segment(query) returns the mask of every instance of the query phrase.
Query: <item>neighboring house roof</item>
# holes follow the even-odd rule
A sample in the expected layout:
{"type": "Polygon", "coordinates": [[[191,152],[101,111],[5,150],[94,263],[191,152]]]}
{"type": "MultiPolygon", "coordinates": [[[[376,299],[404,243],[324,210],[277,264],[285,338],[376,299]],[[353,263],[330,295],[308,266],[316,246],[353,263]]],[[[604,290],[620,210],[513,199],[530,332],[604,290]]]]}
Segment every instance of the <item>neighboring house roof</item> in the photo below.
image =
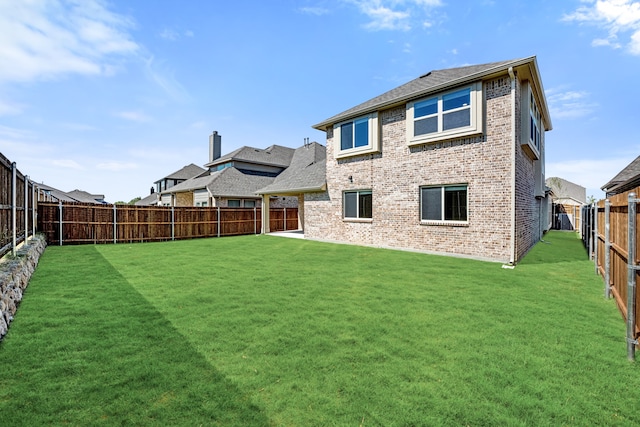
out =
{"type": "Polygon", "coordinates": [[[134,205],[139,206],[145,206],[156,205],[158,202],[158,194],[156,193],[151,193],[151,194],[134,203],[134,205]]]}
{"type": "Polygon", "coordinates": [[[193,178],[176,185],[165,191],[161,194],[168,194],[192,191],[206,188],[213,197],[231,197],[256,198],[256,191],[272,183],[275,178],[264,176],[243,174],[243,173],[234,168],[227,168],[220,171],[216,171],[209,175],[193,178]]]}
{"type": "Polygon", "coordinates": [[[317,191],[322,191],[326,186],[326,148],[316,142],[312,142],[301,147],[295,150],[290,166],[274,179],[273,183],[257,191],[258,194],[293,194],[317,191]]]}
{"type": "Polygon", "coordinates": [[[50,186],[39,183],[34,184],[41,190],[45,191],[47,194],[52,196],[58,200],[56,201],[77,202],[77,200],[70,197],[67,193],[50,186]]]}
{"type": "Polygon", "coordinates": [[[250,163],[268,165],[281,167],[285,167],[289,166],[292,157],[295,150],[291,148],[277,145],[273,145],[265,149],[260,149],[252,147],[244,146],[233,151],[203,166],[209,167],[224,163],[231,161],[238,161],[250,163]]]}
{"type": "Polygon", "coordinates": [[[538,97],[541,101],[540,109],[543,115],[546,130],[551,130],[552,127],[535,56],[533,57],[476,65],[432,71],[420,77],[325,120],[313,126],[319,130],[326,130],[334,124],[345,120],[391,107],[397,105],[457,86],[476,81],[495,75],[502,74],[511,67],[517,68],[523,79],[533,78],[536,83],[533,88],[541,92],[538,97]]]}
{"type": "Polygon", "coordinates": [[[600,188],[608,194],[618,194],[634,188],[640,185],[640,156],[639,156],[622,170],[613,178],[603,186],[600,188]]]}
{"type": "Polygon", "coordinates": [[[66,193],[68,196],[74,199],[78,202],[85,203],[97,203],[102,204],[106,203],[104,200],[105,196],[101,194],[92,194],[82,190],[77,189],[66,193]]]}
{"type": "Polygon", "coordinates": [[[550,177],[545,180],[545,184],[553,190],[553,199],[571,199],[582,204],[586,204],[587,200],[586,195],[586,188],[574,183],[558,177],[550,177]]]}
{"type": "Polygon", "coordinates": [[[194,177],[206,172],[206,170],[192,163],[168,175],[167,176],[156,181],[153,183],[157,183],[166,179],[186,180],[194,177]]]}

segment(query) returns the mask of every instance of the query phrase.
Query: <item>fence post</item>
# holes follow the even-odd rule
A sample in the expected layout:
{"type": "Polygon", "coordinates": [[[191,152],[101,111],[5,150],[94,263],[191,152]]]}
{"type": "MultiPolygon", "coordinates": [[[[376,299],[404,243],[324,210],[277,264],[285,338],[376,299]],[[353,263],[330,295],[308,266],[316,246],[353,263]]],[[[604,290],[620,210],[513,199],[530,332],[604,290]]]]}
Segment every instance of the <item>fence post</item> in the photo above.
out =
{"type": "Polygon", "coordinates": [[[17,169],[16,162],[12,162],[12,256],[16,256],[16,249],[17,241],[16,230],[17,212],[16,208],[17,202],[17,188],[16,184],[17,176],[17,169]]]}
{"type": "Polygon", "coordinates": [[[28,193],[28,188],[29,178],[26,174],[24,177],[25,184],[24,193],[24,227],[25,233],[24,237],[24,241],[25,245],[27,243],[28,233],[28,217],[29,219],[28,210],[28,198],[29,200],[28,193]]]}
{"type": "Polygon", "coordinates": [[[217,237],[220,237],[221,233],[220,231],[221,227],[220,220],[220,206],[218,206],[217,209],[217,237]]]}
{"type": "Polygon", "coordinates": [[[254,205],[254,234],[257,234],[257,209],[254,205]]]}
{"type": "Polygon", "coordinates": [[[117,242],[117,216],[116,205],[114,202],[113,207],[113,243],[116,244],[117,242]]]}
{"type": "Polygon", "coordinates": [[[593,236],[593,257],[595,268],[595,274],[598,274],[598,262],[599,264],[598,256],[598,252],[599,238],[598,231],[599,233],[598,226],[598,215],[599,211],[598,205],[596,202],[594,211],[593,222],[593,228],[592,232],[593,236]]]}
{"type": "Polygon", "coordinates": [[[63,246],[63,206],[62,201],[59,201],[59,246],[63,246]]]}
{"type": "Polygon", "coordinates": [[[172,203],[171,210],[171,240],[174,241],[175,239],[175,207],[172,203]]]}
{"type": "Polygon", "coordinates": [[[609,299],[611,291],[610,284],[610,249],[611,245],[610,238],[610,202],[607,198],[605,201],[605,241],[604,248],[605,252],[604,269],[605,293],[605,298],[609,299]]]}
{"type": "Polygon", "coordinates": [[[631,192],[628,196],[628,277],[627,300],[627,351],[629,361],[635,361],[635,347],[638,342],[635,338],[635,310],[636,288],[636,272],[637,266],[635,265],[636,255],[636,234],[635,230],[636,226],[636,204],[635,193],[631,192]]]}
{"type": "Polygon", "coordinates": [[[34,182],[32,185],[32,236],[35,236],[36,232],[37,218],[37,187],[34,182]]]}
{"type": "Polygon", "coordinates": [[[287,222],[286,207],[284,209],[284,231],[287,231],[287,222]]]}

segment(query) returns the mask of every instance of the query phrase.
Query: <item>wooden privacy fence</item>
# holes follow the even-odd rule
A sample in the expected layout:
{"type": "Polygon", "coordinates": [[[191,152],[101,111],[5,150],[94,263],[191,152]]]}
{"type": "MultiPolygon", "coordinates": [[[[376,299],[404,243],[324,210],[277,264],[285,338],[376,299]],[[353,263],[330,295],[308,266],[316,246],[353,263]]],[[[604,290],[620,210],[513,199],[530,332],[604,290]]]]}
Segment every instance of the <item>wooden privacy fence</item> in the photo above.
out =
{"type": "Polygon", "coordinates": [[[35,206],[37,202],[37,189],[27,176],[23,174],[18,170],[15,162],[11,162],[5,156],[0,153],[0,257],[10,251],[15,255],[16,246],[29,236],[35,234],[36,214],[35,206]]]}
{"type": "Polygon", "coordinates": [[[633,360],[640,330],[640,323],[638,317],[638,307],[640,303],[636,289],[636,283],[640,268],[637,254],[639,233],[638,212],[636,206],[640,201],[635,197],[640,196],[640,187],[628,192],[613,196],[607,199],[583,208],[583,241],[594,261],[596,272],[604,278],[604,293],[606,298],[613,297],[619,309],[627,323],[627,346],[629,359],[633,360]]]}
{"type": "MultiPolygon", "coordinates": [[[[138,206],[126,205],[98,205],[92,204],[39,202],[38,207],[38,231],[45,234],[48,244],[74,244],[160,241],[253,234],[260,234],[262,226],[261,208],[193,207],[138,206]]],[[[298,208],[270,208],[270,231],[298,230],[298,208]]]]}

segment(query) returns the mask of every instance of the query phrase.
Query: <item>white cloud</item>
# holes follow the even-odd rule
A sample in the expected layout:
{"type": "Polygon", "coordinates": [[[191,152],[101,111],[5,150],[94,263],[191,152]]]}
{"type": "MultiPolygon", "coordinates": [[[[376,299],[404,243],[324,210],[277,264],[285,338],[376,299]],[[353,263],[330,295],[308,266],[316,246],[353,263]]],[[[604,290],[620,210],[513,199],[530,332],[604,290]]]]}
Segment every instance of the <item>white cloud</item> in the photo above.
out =
{"type": "Polygon", "coordinates": [[[26,82],[41,79],[48,79],[69,73],[90,74],[108,74],[116,68],[111,62],[117,57],[134,54],[140,48],[132,39],[128,31],[133,25],[131,20],[108,10],[105,3],[100,0],[38,0],[34,1],[0,1],[0,63],[12,65],[0,67],[0,82],[26,82]]]}
{"type": "Polygon", "coordinates": [[[600,188],[614,177],[635,158],[625,158],[595,159],[586,159],[572,160],[560,162],[547,162],[545,166],[545,175],[547,178],[552,177],[559,177],[580,185],[587,189],[587,196],[592,195],[599,199],[605,197],[600,188]]]}
{"type": "Polygon", "coordinates": [[[590,101],[590,94],[585,91],[576,91],[556,89],[550,89],[546,91],[546,97],[549,105],[550,113],[552,119],[573,119],[582,118],[590,115],[599,108],[597,103],[590,101]]]}
{"type": "Polygon", "coordinates": [[[190,98],[185,88],[181,85],[175,77],[173,70],[167,68],[162,61],[155,61],[154,55],[145,60],[145,72],[149,79],[163,89],[164,92],[176,101],[184,102],[190,98]]]}
{"type": "Polygon", "coordinates": [[[160,37],[167,40],[174,41],[178,39],[179,37],[179,33],[172,29],[165,29],[160,33],[160,37]]]}
{"type": "Polygon", "coordinates": [[[420,22],[423,28],[429,28],[433,24],[428,20],[424,19],[425,15],[428,17],[432,9],[444,5],[440,0],[342,0],[347,3],[355,5],[361,13],[367,16],[370,20],[363,28],[374,31],[385,30],[396,30],[407,31],[420,22]]]}
{"type": "Polygon", "coordinates": [[[125,170],[133,170],[138,168],[138,164],[127,162],[109,161],[111,162],[106,162],[98,163],[96,166],[97,169],[117,172],[125,170]]]}
{"type": "Polygon", "coordinates": [[[21,113],[25,109],[25,105],[10,102],[5,100],[0,100],[0,116],[12,115],[16,115],[21,113]]]}
{"type": "Polygon", "coordinates": [[[320,7],[303,7],[299,9],[299,11],[305,14],[320,16],[327,14],[330,12],[328,9],[320,7]]]}
{"type": "Polygon", "coordinates": [[[114,113],[114,116],[127,120],[141,123],[148,122],[152,120],[150,116],[149,116],[144,113],[137,111],[123,111],[114,113]]]}
{"type": "Polygon", "coordinates": [[[62,168],[67,169],[80,170],[84,170],[85,168],[83,167],[78,163],[74,160],[70,159],[55,159],[51,161],[52,165],[62,168]]]}
{"type": "Polygon", "coordinates": [[[595,25],[608,32],[607,38],[597,38],[592,41],[592,46],[607,46],[617,49],[623,46],[618,40],[620,36],[631,33],[627,46],[628,51],[635,55],[640,55],[640,2],[632,0],[584,0],[585,5],[581,6],[572,13],[564,16],[561,20],[569,22],[575,21],[576,22],[595,25]]]}

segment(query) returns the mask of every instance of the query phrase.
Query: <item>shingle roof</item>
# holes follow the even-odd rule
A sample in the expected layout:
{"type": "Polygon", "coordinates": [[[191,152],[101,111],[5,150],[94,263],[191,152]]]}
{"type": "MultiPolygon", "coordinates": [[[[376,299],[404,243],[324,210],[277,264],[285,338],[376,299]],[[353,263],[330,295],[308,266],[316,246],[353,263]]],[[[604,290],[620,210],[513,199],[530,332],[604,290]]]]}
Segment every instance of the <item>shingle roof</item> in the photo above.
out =
{"type": "Polygon", "coordinates": [[[154,182],[159,182],[165,179],[175,179],[184,180],[192,178],[201,174],[207,170],[192,163],[166,176],[154,182]]]}
{"type": "Polygon", "coordinates": [[[262,176],[244,174],[234,168],[227,168],[206,176],[193,178],[176,185],[161,193],[166,194],[197,190],[206,188],[215,197],[240,197],[255,198],[257,190],[266,186],[273,182],[274,178],[262,176]]]}
{"type": "Polygon", "coordinates": [[[258,194],[280,194],[299,193],[322,190],[326,183],[326,148],[316,142],[312,142],[295,150],[290,166],[279,175],[275,179],[273,183],[257,191],[258,194]]]}
{"type": "Polygon", "coordinates": [[[509,68],[527,64],[531,62],[535,64],[535,57],[512,60],[440,70],[435,70],[349,109],[313,126],[314,128],[326,131],[327,127],[344,120],[375,111],[424,96],[430,93],[444,90],[448,88],[468,82],[476,81],[482,78],[499,72],[503,72],[509,68]]]}
{"type": "Polygon", "coordinates": [[[70,197],[81,203],[99,203],[97,204],[106,203],[104,200],[105,196],[101,194],[92,194],[85,191],[76,189],[72,191],[65,193],[70,197]]]}
{"type": "Polygon", "coordinates": [[[237,149],[209,163],[205,164],[205,168],[230,161],[240,161],[259,164],[286,167],[290,164],[294,149],[287,147],[277,145],[273,145],[265,149],[261,149],[245,146],[237,149]]]}
{"type": "Polygon", "coordinates": [[[136,206],[144,206],[157,205],[158,201],[158,193],[151,193],[151,194],[147,196],[136,202],[135,203],[136,206]]]}
{"type": "Polygon", "coordinates": [[[554,194],[555,198],[562,199],[572,199],[580,203],[586,204],[586,188],[574,183],[558,177],[550,177],[545,180],[546,186],[550,187],[554,194]]]}
{"type": "Polygon", "coordinates": [[[640,181],[640,156],[639,156],[622,170],[613,178],[600,188],[607,193],[617,194],[623,192],[636,186],[637,182],[640,181]]]}
{"type": "Polygon", "coordinates": [[[36,186],[40,189],[45,191],[49,194],[54,197],[59,201],[77,202],[77,200],[69,196],[67,193],[50,186],[36,182],[36,186]]]}

